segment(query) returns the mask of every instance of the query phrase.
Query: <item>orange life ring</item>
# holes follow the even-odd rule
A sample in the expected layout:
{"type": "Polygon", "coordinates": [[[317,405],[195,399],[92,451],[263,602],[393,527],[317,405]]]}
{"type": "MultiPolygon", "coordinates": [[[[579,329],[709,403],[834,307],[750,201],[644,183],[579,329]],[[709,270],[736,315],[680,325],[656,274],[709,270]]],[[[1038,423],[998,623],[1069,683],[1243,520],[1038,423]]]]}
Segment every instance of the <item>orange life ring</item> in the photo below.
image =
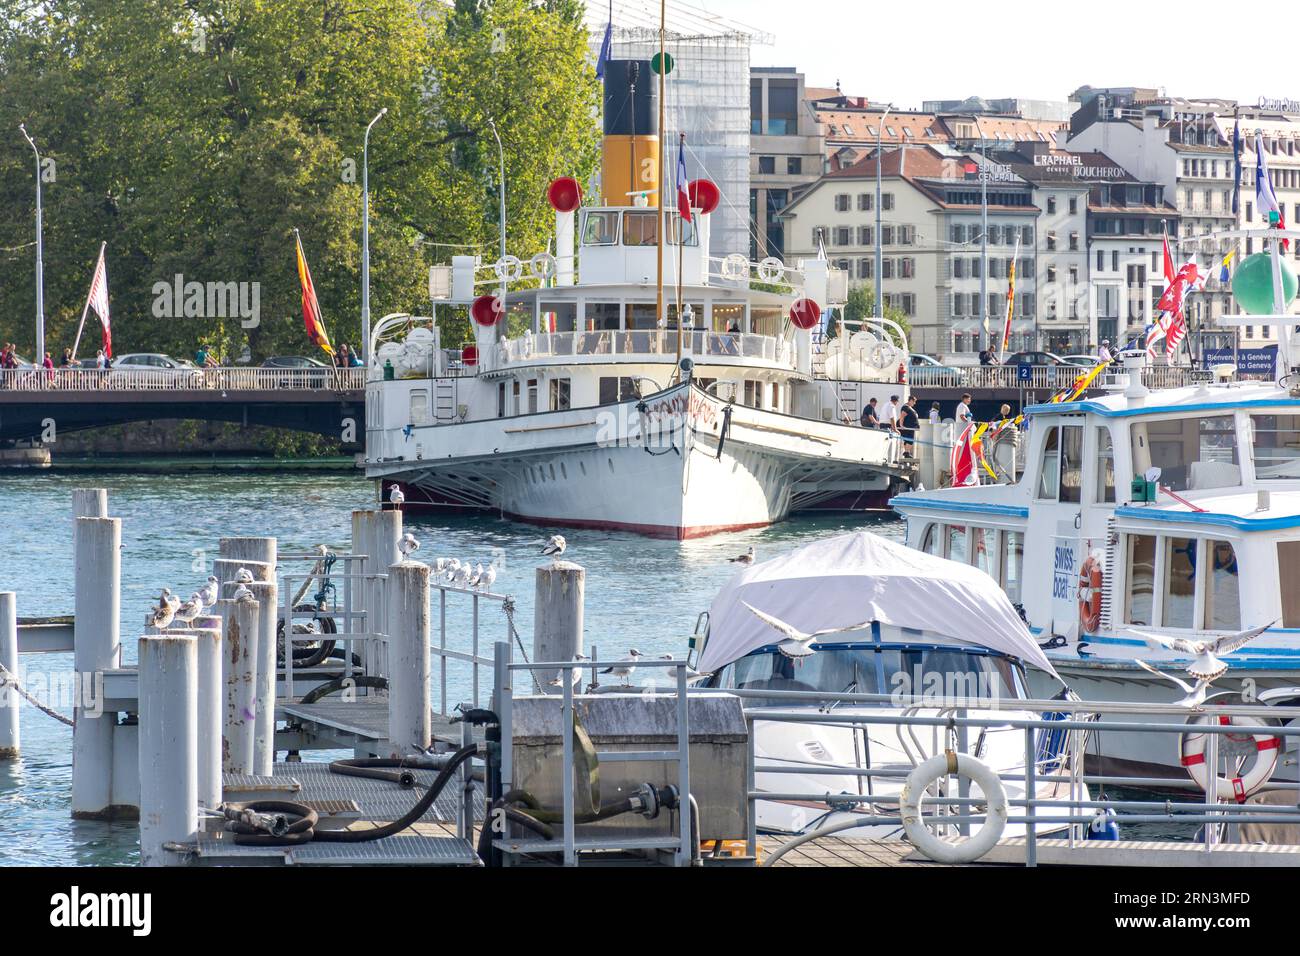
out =
{"type": "Polygon", "coordinates": [[[1100,623],[1101,604],[1103,577],[1101,565],[1091,554],[1084,562],[1080,570],[1078,590],[1078,601],[1080,624],[1086,632],[1091,633],[1096,631],[1100,623]]]}

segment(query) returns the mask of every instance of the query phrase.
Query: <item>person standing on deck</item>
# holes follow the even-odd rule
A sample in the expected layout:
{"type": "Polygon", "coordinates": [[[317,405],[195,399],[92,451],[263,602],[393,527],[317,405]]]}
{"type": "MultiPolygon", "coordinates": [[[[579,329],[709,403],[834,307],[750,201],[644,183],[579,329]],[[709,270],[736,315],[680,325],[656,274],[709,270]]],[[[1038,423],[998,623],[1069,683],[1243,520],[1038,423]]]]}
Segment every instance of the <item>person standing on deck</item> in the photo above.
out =
{"type": "Polygon", "coordinates": [[[881,428],[896,433],[898,432],[899,417],[900,412],[898,395],[891,395],[889,401],[883,408],[881,419],[881,428]]]}
{"type": "Polygon", "coordinates": [[[877,399],[873,397],[864,408],[861,417],[861,425],[866,428],[879,428],[880,422],[877,411],[877,399]]]}
{"type": "Polygon", "coordinates": [[[940,404],[937,402],[933,402],[928,415],[929,422],[933,425],[937,425],[941,423],[941,419],[940,404]]]}
{"type": "Polygon", "coordinates": [[[957,428],[960,430],[973,421],[969,404],[972,399],[971,393],[964,393],[961,398],[956,408],[954,419],[957,428]]]}
{"type": "Polygon", "coordinates": [[[1103,362],[1111,362],[1113,357],[1110,348],[1110,343],[1108,339],[1104,339],[1098,351],[1098,359],[1103,362]]]}
{"type": "Polygon", "coordinates": [[[916,396],[911,394],[900,410],[897,426],[899,432],[903,439],[904,449],[904,457],[912,457],[916,432],[919,427],[919,415],[916,409],[916,396]]]}

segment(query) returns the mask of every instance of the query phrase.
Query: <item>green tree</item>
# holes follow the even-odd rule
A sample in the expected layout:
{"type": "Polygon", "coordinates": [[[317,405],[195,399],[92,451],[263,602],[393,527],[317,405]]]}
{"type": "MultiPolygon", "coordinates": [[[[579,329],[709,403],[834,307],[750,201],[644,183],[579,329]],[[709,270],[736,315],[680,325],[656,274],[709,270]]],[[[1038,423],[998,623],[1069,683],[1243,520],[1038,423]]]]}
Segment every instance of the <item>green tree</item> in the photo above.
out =
{"type": "MultiPolygon", "coordinates": [[[[381,106],[390,111],[371,136],[371,299],[373,313],[428,311],[427,266],[463,249],[495,257],[497,164],[491,117],[504,144],[511,247],[544,249],[552,226],[544,201],[545,183],[560,172],[584,176],[594,165],[599,134],[592,119],[598,95],[577,3],[516,0],[461,0],[453,8],[422,0],[276,0],[65,0],[57,4],[0,0],[0,128],[14,130],[22,120],[52,164],[44,186],[47,341],[52,350],[71,344],[99,243],[106,239],[116,352],[156,350],[188,355],[202,338],[224,355],[311,351],[302,326],[293,229],[298,228],[333,341],[359,342],[362,134],[381,106]],[[159,295],[177,274],[201,282],[257,284],[260,321],[254,328],[237,316],[160,318],[159,295]]],[[[17,133],[0,137],[0,262],[0,337],[29,352],[33,337],[34,159],[17,133]]],[[[99,335],[91,328],[83,341],[92,351],[99,335]]]]}
{"type": "MultiPolygon", "coordinates": [[[[875,316],[875,292],[872,283],[864,282],[853,286],[849,290],[844,308],[844,317],[847,322],[853,323],[875,316]]],[[[910,318],[897,306],[885,305],[884,310],[884,317],[899,325],[910,338],[911,331],[910,318]]]]}

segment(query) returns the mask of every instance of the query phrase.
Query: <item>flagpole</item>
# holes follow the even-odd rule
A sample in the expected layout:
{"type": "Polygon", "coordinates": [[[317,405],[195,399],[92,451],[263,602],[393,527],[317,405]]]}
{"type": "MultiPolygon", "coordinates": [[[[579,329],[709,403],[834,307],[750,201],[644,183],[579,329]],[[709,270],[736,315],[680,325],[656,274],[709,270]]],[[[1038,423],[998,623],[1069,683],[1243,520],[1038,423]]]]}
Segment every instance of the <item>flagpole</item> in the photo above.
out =
{"type": "MultiPolygon", "coordinates": [[[[683,312],[683,304],[684,226],[685,221],[679,213],[677,217],[678,264],[677,273],[677,305],[678,327],[678,341],[677,356],[679,367],[683,354],[683,337],[684,333],[683,312]]],[[[685,133],[679,132],[679,158],[684,150],[685,133]]]]}
{"type": "MultiPolygon", "coordinates": [[[[665,205],[664,200],[664,172],[665,158],[663,152],[665,125],[665,103],[666,91],[665,87],[666,65],[665,43],[666,23],[666,0],[661,0],[660,7],[659,54],[659,89],[658,132],[657,140],[659,152],[657,205],[659,221],[656,230],[657,264],[656,319],[666,331],[667,325],[663,289],[663,242],[665,205]]],[[[680,319],[678,315],[678,353],[680,357],[680,319]]]]}
{"type": "Polygon", "coordinates": [[[75,362],[80,340],[84,326],[84,323],[89,309],[94,288],[94,278],[98,271],[99,263],[103,257],[106,246],[106,241],[102,241],[96,263],[95,269],[92,273],[92,282],[88,292],[72,350],[72,359],[75,362]]]}

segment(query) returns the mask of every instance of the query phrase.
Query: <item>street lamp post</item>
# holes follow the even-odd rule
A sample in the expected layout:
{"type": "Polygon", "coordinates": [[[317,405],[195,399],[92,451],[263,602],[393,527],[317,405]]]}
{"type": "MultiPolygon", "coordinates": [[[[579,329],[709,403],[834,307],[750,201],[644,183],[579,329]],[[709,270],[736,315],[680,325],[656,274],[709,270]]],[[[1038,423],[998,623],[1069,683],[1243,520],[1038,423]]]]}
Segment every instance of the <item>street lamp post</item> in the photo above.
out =
{"type": "Polygon", "coordinates": [[[894,105],[888,104],[880,119],[877,132],[876,173],[876,187],[875,196],[876,218],[874,267],[875,283],[875,318],[883,318],[882,267],[882,251],[881,246],[882,238],[881,185],[882,137],[886,119],[894,105]]]}
{"type": "Polygon", "coordinates": [[[386,106],[378,112],[366,127],[363,143],[363,237],[362,274],[362,334],[361,353],[363,361],[368,364],[370,357],[371,316],[369,298],[370,285],[369,280],[369,257],[368,234],[369,206],[368,181],[368,143],[371,130],[375,125],[387,112],[386,106]]]}
{"type": "Polygon", "coordinates": [[[501,287],[499,296],[501,307],[504,313],[507,286],[505,262],[507,253],[506,192],[503,146],[494,119],[489,118],[488,123],[498,146],[499,162],[499,252],[501,287]]]}
{"type": "Polygon", "coordinates": [[[43,294],[43,243],[41,178],[42,174],[40,154],[33,139],[25,129],[25,125],[20,123],[19,129],[33,150],[36,161],[36,335],[34,362],[39,368],[45,353],[45,324],[43,294]]]}
{"type": "Polygon", "coordinates": [[[987,166],[987,142],[982,136],[980,141],[982,158],[980,169],[981,189],[981,262],[980,285],[980,327],[983,335],[989,335],[987,316],[988,305],[987,288],[988,260],[988,200],[987,189],[989,174],[987,166]]]}

